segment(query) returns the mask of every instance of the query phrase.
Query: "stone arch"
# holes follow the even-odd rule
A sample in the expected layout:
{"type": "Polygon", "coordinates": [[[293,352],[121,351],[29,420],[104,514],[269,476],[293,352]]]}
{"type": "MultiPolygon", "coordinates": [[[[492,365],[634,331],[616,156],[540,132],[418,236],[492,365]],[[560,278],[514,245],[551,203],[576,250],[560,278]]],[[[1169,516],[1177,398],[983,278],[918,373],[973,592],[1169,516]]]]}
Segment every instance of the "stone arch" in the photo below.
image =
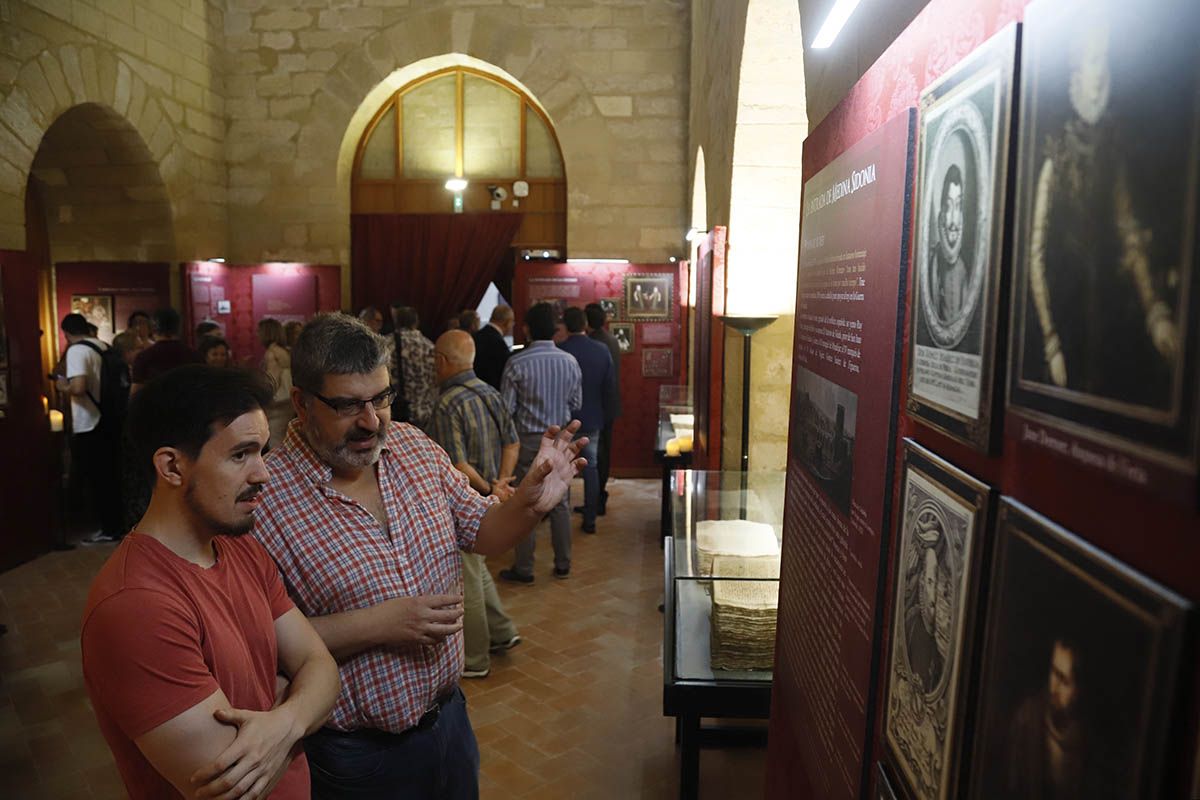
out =
{"type": "Polygon", "coordinates": [[[183,172],[176,125],[182,118],[182,107],[172,116],[154,94],[171,91],[171,76],[148,68],[138,59],[124,54],[116,55],[103,48],[80,44],[67,44],[29,58],[18,71],[13,87],[0,105],[0,173],[7,173],[0,182],[0,247],[16,249],[25,248],[25,191],[37,151],[50,127],[69,110],[87,104],[108,108],[137,132],[161,174],[167,193],[173,215],[180,197],[186,195],[187,175],[183,172]]]}
{"type": "Polygon", "coordinates": [[[138,130],[112,107],[95,103],[80,103],[59,116],[46,131],[31,165],[29,182],[36,182],[49,236],[51,262],[124,260],[135,261],[172,261],[176,255],[172,209],[157,161],[138,130]]]}
{"type": "MultiPolygon", "coordinates": [[[[792,0],[749,0],[739,75],[731,173],[726,307],[730,314],[778,315],[780,320],[755,335],[751,369],[750,444],[750,462],[753,470],[783,470],[786,462],[802,176],[802,145],[808,131],[799,6],[792,0]]],[[[723,463],[735,463],[740,450],[741,380],[729,380],[724,395],[723,463]]],[[[741,375],[741,348],[726,348],[726,375],[741,375]]]]}
{"type": "MultiPolygon", "coordinates": [[[[607,180],[617,142],[609,133],[608,125],[572,62],[570,50],[564,45],[543,43],[502,10],[437,8],[415,13],[367,38],[361,47],[339,59],[315,92],[307,112],[297,117],[297,155],[292,170],[309,185],[327,187],[310,212],[310,222],[337,220],[328,249],[313,240],[296,252],[326,254],[345,265],[349,260],[350,176],[355,145],[380,98],[390,90],[393,75],[420,61],[432,66],[437,58],[470,60],[473,65],[485,64],[536,98],[556,128],[569,181],[568,237],[573,248],[604,247],[603,241],[593,244],[575,236],[574,228],[590,211],[604,204],[608,198],[587,193],[588,178],[607,180]],[[572,131],[588,127],[591,135],[572,136],[572,131]],[[328,157],[332,151],[338,154],[336,161],[328,157]]],[[[235,162],[231,166],[231,200],[236,201],[235,162]]],[[[343,296],[349,298],[349,272],[343,269],[343,296]]]]}

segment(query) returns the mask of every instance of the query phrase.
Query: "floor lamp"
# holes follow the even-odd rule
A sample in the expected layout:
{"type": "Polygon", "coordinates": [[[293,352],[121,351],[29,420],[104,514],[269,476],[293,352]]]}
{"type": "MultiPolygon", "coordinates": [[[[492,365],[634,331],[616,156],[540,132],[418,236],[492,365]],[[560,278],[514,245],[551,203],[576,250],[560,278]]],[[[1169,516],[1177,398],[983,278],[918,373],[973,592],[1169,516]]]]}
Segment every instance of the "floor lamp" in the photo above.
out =
{"type": "Polygon", "coordinates": [[[753,334],[777,320],[778,316],[752,316],[718,315],[718,319],[727,327],[742,335],[743,339],[742,421],[741,438],[741,484],[740,517],[743,521],[746,517],[746,497],[748,489],[748,463],[749,407],[751,364],[751,341],[753,334]]]}

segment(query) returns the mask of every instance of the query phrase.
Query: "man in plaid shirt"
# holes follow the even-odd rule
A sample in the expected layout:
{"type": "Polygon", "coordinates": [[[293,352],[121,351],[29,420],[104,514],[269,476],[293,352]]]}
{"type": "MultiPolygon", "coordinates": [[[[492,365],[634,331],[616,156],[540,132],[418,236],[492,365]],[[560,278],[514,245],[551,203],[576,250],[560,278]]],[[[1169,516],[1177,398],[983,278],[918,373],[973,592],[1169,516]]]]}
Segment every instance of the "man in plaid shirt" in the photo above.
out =
{"type": "Polygon", "coordinates": [[[547,429],[537,463],[505,503],[479,495],[434,442],[412,426],[389,421],[393,395],[388,368],[392,343],[350,316],[324,313],[306,324],[292,352],[294,420],[282,445],[267,458],[274,478],[262,494],[255,533],[279,565],[289,592],[338,660],[343,687],[326,727],[306,740],[315,798],[476,798],[478,794],[478,751],[458,682],[463,669],[461,552],[492,554],[507,551],[560,501],[583,462],[577,455],[586,440],[571,441],[579,423],[547,429]]]}

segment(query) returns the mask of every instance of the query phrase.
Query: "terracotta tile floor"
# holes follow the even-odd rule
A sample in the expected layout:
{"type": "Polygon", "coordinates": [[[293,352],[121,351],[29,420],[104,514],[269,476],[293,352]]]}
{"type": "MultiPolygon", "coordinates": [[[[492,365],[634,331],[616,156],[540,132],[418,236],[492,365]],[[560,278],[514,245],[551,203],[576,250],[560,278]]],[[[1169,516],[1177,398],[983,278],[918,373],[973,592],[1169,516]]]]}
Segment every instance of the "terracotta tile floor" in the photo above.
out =
{"type": "MultiPolygon", "coordinates": [[[[493,658],[490,677],[463,682],[482,755],[481,795],[485,798],[674,798],[677,792],[678,757],[673,740],[673,720],[661,716],[661,621],[662,565],[658,536],[658,481],[621,480],[610,482],[610,506],[596,536],[581,535],[576,514],[572,575],[566,582],[553,579],[548,530],[539,531],[537,581],[529,586],[497,585],[525,641],[507,655],[493,658]]],[[[111,546],[54,553],[0,575],[0,620],[10,627],[0,646],[0,796],[16,799],[124,798],[123,789],[83,689],[78,649],[78,621],[90,579],[112,550],[111,546]]],[[[755,798],[762,797],[764,750],[753,748],[703,750],[701,757],[701,798],[755,798]]],[[[505,557],[488,559],[493,573],[510,564],[505,557]]]]}

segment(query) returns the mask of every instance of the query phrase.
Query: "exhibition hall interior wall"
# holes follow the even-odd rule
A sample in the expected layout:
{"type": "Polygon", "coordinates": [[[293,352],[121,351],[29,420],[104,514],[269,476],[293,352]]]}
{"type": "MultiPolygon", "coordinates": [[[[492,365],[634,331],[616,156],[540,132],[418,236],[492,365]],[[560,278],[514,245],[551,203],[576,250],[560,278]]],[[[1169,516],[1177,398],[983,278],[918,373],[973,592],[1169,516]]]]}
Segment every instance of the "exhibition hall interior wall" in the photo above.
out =
{"type": "MultiPolygon", "coordinates": [[[[614,426],[612,462],[614,473],[620,477],[652,477],[661,473],[653,452],[659,420],[659,387],[687,385],[687,346],[686,327],[688,272],[684,264],[611,264],[585,262],[550,264],[531,262],[518,262],[513,282],[513,305],[519,310],[540,301],[550,302],[560,310],[599,301],[609,309],[609,328],[624,347],[619,364],[623,413],[614,426]],[[664,290],[656,309],[633,298],[640,282],[647,288],[664,290]]],[[[518,344],[526,341],[519,321],[513,335],[518,344]]],[[[565,328],[560,327],[559,337],[565,335],[565,328]]]]}
{"type": "MultiPolygon", "coordinates": [[[[1071,114],[1046,112],[1051,94],[1037,95],[1042,116],[1025,118],[1022,94],[1113,42],[1113,102],[1131,95],[1129,77],[1195,96],[1195,50],[1171,49],[1180,39],[1162,34],[1196,15],[1185,3],[1156,3],[1153,18],[1114,26],[1138,46],[1133,56],[1115,33],[1093,35],[1083,45],[1064,45],[1065,31],[1089,28],[1056,20],[1047,1],[1027,9],[1024,0],[933,0],[805,140],[798,321],[810,305],[827,323],[833,318],[818,302],[829,287],[812,271],[828,238],[830,247],[863,242],[863,307],[884,284],[901,292],[879,302],[898,311],[893,327],[874,311],[861,310],[860,355],[812,355],[820,335],[797,325],[786,524],[768,765],[768,797],[889,797],[881,783],[891,784],[897,797],[997,796],[1007,735],[1019,728],[1006,718],[1044,687],[1050,659],[1085,664],[1077,707],[1085,725],[1099,726],[1081,787],[1107,783],[1114,797],[1191,797],[1199,676],[1187,636],[1190,604],[1200,598],[1200,563],[1195,462],[1195,304],[1182,289],[1170,310],[1177,323],[1175,413],[1155,428],[1130,422],[1121,435],[1100,412],[1081,411],[1061,392],[1059,406],[1040,405],[1028,368],[1008,380],[1010,288],[1019,313],[1035,333],[1040,280],[1037,241],[1055,245],[1033,189],[1053,157],[1035,149],[1071,114]],[[968,258],[1002,267],[978,290],[992,317],[994,367],[975,368],[975,381],[992,380],[992,401],[984,390],[974,424],[912,390],[931,367],[925,320],[935,314],[911,299],[936,290],[921,275],[931,268],[937,196],[952,181],[937,170],[937,120],[951,120],[944,98],[992,87],[986,104],[998,147],[998,194],[987,222],[973,213],[987,199],[981,194],[963,213],[979,232],[989,225],[995,247],[968,258]],[[907,604],[898,613],[895,597],[919,605],[923,535],[950,530],[953,517],[936,496],[960,498],[961,564],[947,565],[949,549],[928,554],[930,586],[946,587],[945,574],[967,575],[958,588],[939,588],[933,619],[952,607],[958,627],[925,654],[929,685],[922,688],[911,667],[922,659],[907,604]],[[835,413],[854,489],[839,487],[829,450],[805,448],[807,417],[835,413]],[[881,138],[912,114],[919,119],[903,163],[882,156],[881,138]],[[905,230],[901,251],[879,257],[865,244],[879,233],[839,233],[838,225],[905,230]],[[863,392],[883,392],[896,398],[895,419],[863,421],[863,392]],[[886,477],[890,512],[880,521],[860,486],[886,477]],[[858,197],[882,196],[887,175],[908,175],[909,186],[864,209],[858,197]],[[886,447],[870,449],[867,426],[891,429],[886,447]],[[914,736],[941,725],[935,746],[923,751],[914,736]],[[872,362],[868,350],[880,341],[895,341],[892,351],[872,362]],[[923,91],[955,68],[957,77],[928,93],[918,113],[923,91]],[[1012,90],[1012,128],[1003,115],[1005,91],[1012,90]],[[1193,83],[1164,77],[1175,64],[1193,83]],[[1025,21],[1018,58],[1014,23],[1025,21]],[[846,362],[861,357],[862,371],[851,375],[846,362]],[[1020,636],[1013,638],[1011,620],[1021,614],[1020,636]],[[1105,738],[1128,745],[1101,750],[1105,738]],[[856,430],[851,389],[860,403],[856,430]]],[[[1182,166],[1163,166],[1162,153],[1178,153],[1196,145],[1186,117],[1161,109],[1155,119],[1184,119],[1183,143],[1165,138],[1154,154],[1128,147],[1110,160],[1155,165],[1160,191],[1195,192],[1182,166]]],[[[1193,201],[1182,199],[1162,207],[1156,225],[1160,241],[1195,226],[1193,201]]],[[[1064,343],[1084,328],[1088,318],[1059,322],[1064,343]]],[[[1194,254],[1185,247],[1177,268],[1195,277],[1194,254]]],[[[1129,363],[1129,350],[1119,345],[1105,354],[1116,363],[1129,363]]],[[[1131,203],[1144,210],[1147,193],[1135,186],[1131,203]]],[[[1154,291],[1174,291],[1174,280],[1155,278],[1154,291]]],[[[1132,332],[1139,337],[1154,329],[1143,316],[1132,332]]],[[[1034,358],[1055,353],[1049,336],[1034,358]]],[[[1128,261],[1120,274],[1138,276],[1140,267],[1128,261]]],[[[1126,105],[1120,122],[1137,121],[1126,105]]]]}

